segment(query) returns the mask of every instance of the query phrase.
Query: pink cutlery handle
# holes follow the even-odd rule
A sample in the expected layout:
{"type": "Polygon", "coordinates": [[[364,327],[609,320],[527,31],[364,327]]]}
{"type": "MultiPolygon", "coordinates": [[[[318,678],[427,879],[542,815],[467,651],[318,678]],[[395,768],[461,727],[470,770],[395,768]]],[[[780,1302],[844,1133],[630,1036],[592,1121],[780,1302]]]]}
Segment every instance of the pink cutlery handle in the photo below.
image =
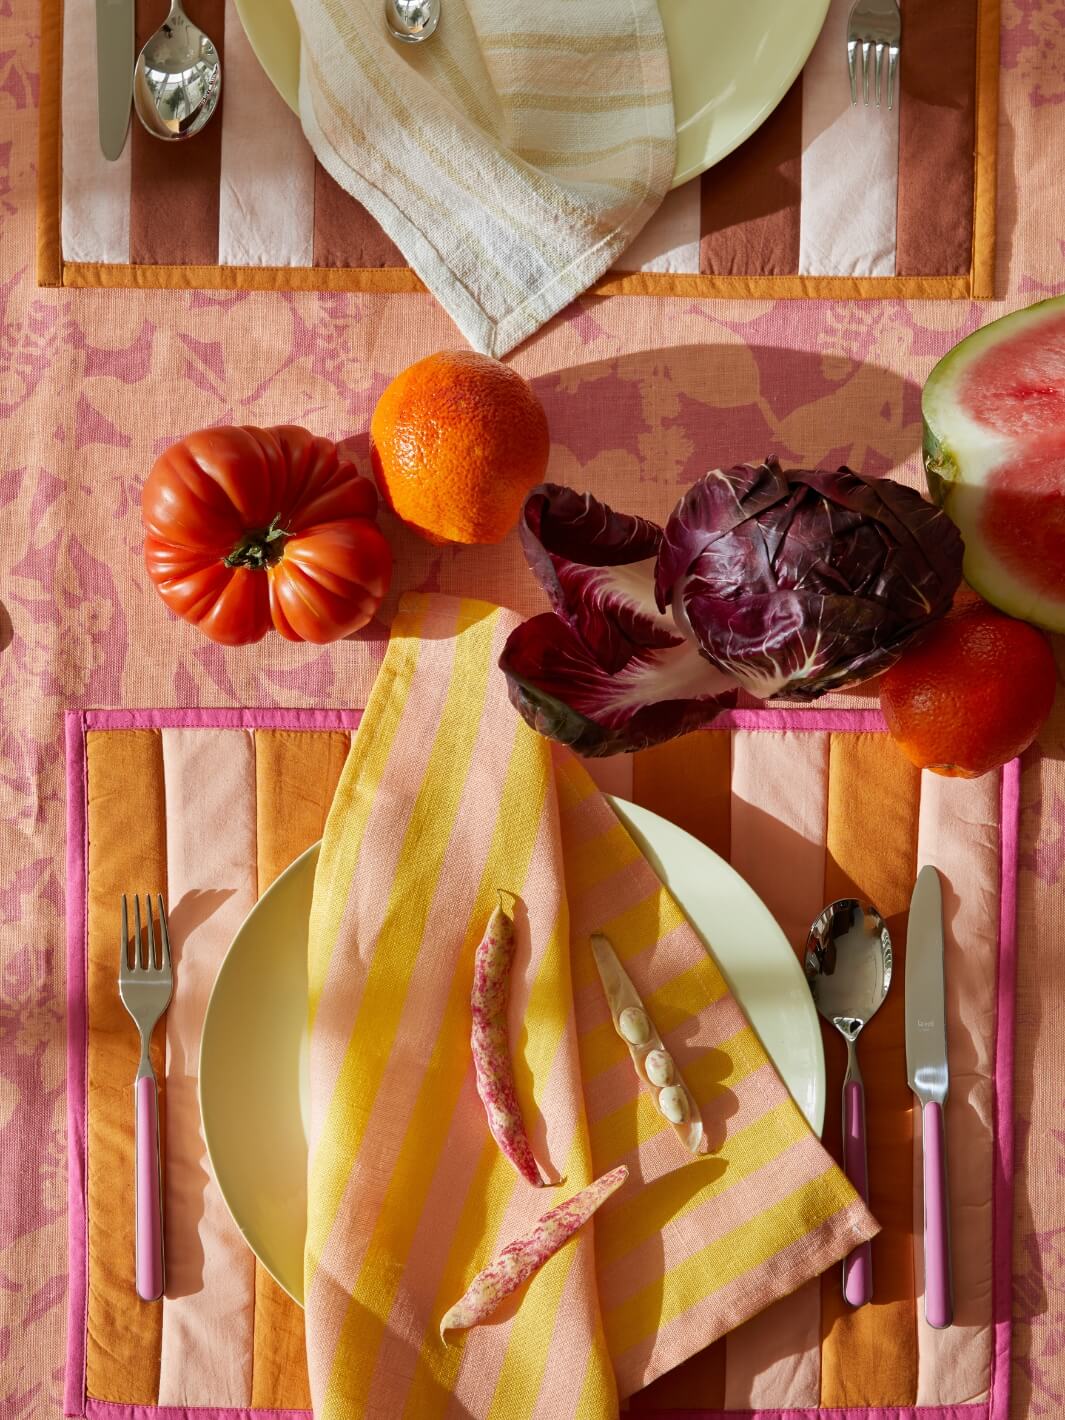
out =
{"type": "Polygon", "coordinates": [[[947,1198],[944,1117],[941,1104],[930,1102],[923,1106],[922,1119],[923,1151],[925,1297],[925,1310],[927,1323],[934,1328],[945,1328],[953,1323],[949,1228],[947,1198]]]}
{"type": "Polygon", "coordinates": [[[138,1078],[135,1085],[136,1127],[136,1287],[138,1295],[145,1301],[154,1301],[161,1297],[164,1285],[158,1110],[156,1081],[151,1075],[138,1078]]]}
{"type": "MultiPolygon", "coordinates": [[[[864,1091],[860,1080],[850,1080],[844,1086],[843,1100],[844,1110],[844,1169],[849,1179],[864,1200],[868,1203],[868,1180],[865,1123],[864,1091]]],[[[850,1306],[859,1307],[868,1303],[872,1296],[872,1264],[870,1243],[865,1242],[847,1256],[843,1264],[843,1295],[850,1306]]]]}

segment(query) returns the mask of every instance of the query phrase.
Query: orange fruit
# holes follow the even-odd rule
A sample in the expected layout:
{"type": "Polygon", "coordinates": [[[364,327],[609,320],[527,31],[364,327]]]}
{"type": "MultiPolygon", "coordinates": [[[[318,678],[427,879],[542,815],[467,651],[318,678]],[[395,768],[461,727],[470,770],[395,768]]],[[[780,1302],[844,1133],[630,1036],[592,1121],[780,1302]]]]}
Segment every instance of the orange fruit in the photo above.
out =
{"type": "Polygon", "coordinates": [[[906,756],[917,765],[951,777],[974,778],[1008,761],[1031,745],[1052,708],[1057,680],[1055,662],[1046,636],[1032,625],[1010,618],[979,601],[962,605],[932,627],[880,679],[881,707],[890,731],[906,756]]]}
{"type": "Polygon", "coordinates": [[[398,516],[429,541],[440,543],[495,543],[501,541],[515,524],[526,492],[544,479],[550,449],[546,414],[531,387],[517,372],[497,360],[469,351],[445,351],[418,361],[399,374],[383,391],[372,415],[370,430],[371,459],[381,493],[398,516]]]}

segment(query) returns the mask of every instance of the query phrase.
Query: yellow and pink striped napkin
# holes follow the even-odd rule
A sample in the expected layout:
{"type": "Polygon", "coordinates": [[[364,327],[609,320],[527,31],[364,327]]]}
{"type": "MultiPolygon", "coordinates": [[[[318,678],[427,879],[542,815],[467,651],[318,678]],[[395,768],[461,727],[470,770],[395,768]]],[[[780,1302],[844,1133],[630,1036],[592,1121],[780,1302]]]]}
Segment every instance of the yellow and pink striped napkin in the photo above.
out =
{"type": "Polygon", "coordinates": [[[311,920],[310,1173],[305,1275],[309,1374],[317,1420],[356,1416],[609,1417],[627,1396],[838,1260],[878,1226],[805,1123],[706,951],[575,757],[533,734],[510,708],[496,660],[514,621],[510,614],[476,601],[414,595],[404,600],[359,734],[354,738],[323,838],[311,920]],[[561,1189],[530,1189],[499,1154],[477,1097],[469,1042],[471,961],[500,887],[521,899],[509,1021],[519,1097],[537,1157],[565,1180],[561,1189]],[[622,1162],[631,1175],[590,1226],[541,1270],[516,1306],[445,1348],[438,1335],[439,1319],[480,1268],[551,1206],[622,1162]],[[700,1105],[712,1144],[710,1155],[692,1161],[636,1081],[626,1049],[612,1028],[587,942],[594,929],[609,935],[700,1105]]]}

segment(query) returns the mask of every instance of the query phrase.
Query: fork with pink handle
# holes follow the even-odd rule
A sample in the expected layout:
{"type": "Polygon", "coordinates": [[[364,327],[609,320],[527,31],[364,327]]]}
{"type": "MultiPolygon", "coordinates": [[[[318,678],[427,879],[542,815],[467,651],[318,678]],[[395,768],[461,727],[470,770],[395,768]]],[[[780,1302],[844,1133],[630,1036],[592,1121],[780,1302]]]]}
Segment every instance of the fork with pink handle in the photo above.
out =
{"type": "Polygon", "coordinates": [[[139,896],[134,897],[134,937],[130,943],[127,898],[123,894],[119,983],[120,998],[140,1031],[141,1055],[134,1085],[136,1148],[136,1289],[141,1299],[152,1302],[162,1296],[164,1285],[161,1174],[157,1083],[149,1052],[152,1031],[170,1003],[173,980],[168,925],[161,896],[157,896],[160,936],[157,946],[151,896],[146,894],[147,934],[143,934],[139,896]]]}

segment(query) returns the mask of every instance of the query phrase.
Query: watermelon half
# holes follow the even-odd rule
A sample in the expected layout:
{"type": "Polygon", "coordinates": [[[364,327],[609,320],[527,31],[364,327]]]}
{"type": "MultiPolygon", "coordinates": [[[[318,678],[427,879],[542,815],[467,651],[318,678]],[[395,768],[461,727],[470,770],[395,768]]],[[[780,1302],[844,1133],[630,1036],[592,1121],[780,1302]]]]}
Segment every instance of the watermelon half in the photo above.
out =
{"type": "Polygon", "coordinates": [[[958,527],[965,542],[964,577],[983,597],[1007,613],[1054,631],[1065,631],[1065,299],[1051,299],[994,321],[962,341],[934,367],[923,392],[924,458],[930,491],[958,527]]]}

